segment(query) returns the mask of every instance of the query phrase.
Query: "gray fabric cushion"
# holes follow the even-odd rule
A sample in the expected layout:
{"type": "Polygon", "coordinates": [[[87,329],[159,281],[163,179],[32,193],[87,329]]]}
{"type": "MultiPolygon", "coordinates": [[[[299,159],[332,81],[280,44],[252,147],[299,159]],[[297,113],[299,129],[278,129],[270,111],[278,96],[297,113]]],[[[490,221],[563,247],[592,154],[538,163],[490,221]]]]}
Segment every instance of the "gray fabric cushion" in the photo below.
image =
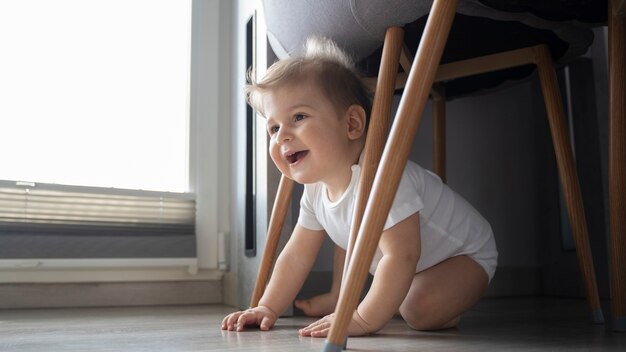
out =
{"type": "MultiPolygon", "coordinates": [[[[386,28],[390,26],[403,26],[427,15],[433,1],[402,0],[264,0],[263,2],[270,44],[279,58],[301,53],[306,38],[313,35],[330,37],[353,56],[357,62],[366,57],[381,46],[386,28]]],[[[464,15],[483,17],[503,21],[516,21],[535,28],[549,30],[568,45],[567,49],[558,60],[565,61],[584,53],[593,39],[593,34],[589,29],[574,22],[553,22],[526,12],[506,12],[489,7],[477,0],[460,0],[457,12],[464,15]]]]}

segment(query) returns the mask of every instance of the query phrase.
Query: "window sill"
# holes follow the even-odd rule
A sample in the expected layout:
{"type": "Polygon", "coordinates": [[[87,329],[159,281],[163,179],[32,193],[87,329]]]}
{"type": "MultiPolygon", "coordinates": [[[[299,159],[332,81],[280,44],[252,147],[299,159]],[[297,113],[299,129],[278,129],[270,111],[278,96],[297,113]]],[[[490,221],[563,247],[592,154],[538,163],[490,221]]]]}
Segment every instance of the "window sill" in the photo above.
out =
{"type": "Polygon", "coordinates": [[[216,269],[199,269],[197,258],[159,258],[157,259],[6,259],[0,260],[0,283],[68,283],[91,282],[138,282],[161,281],[222,281],[223,272],[216,269]]]}

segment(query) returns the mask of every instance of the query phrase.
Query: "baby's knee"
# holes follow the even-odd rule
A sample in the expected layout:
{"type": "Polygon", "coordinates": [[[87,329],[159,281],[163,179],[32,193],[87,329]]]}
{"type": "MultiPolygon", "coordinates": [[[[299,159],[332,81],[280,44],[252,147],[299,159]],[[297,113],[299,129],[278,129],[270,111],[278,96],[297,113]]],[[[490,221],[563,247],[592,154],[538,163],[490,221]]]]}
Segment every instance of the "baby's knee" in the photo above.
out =
{"type": "Polygon", "coordinates": [[[400,307],[400,313],[402,317],[405,321],[412,329],[419,330],[430,330],[432,323],[432,311],[427,307],[419,307],[415,305],[412,305],[408,307],[400,307]]]}
{"type": "Polygon", "coordinates": [[[454,317],[447,317],[442,313],[442,309],[429,301],[427,297],[423,297],[423,299],[412,302],[412,304],[405,304],[408,302],[404,302],[400,308],[400,313],[405,321],[412,329],[425,331],[432,330],[437,330],[451,328],[456,326],[460,320],[458,316],[454,317]]]}
{"type": "Polygon", "coordinates": [[[402,314],[403,318],[409,327],[415,330],[424,331],[442,330],[443,329],[453,328],[457,326],[460,320],[460,316],[457,316],[451,319],[436,314],[431,312],[422,312],[417,314],[414,312],[407,314],[402,314]]]}
{"type": "Polygon", "coordinates": [[[460,321],[460,316],[458,316],[446,322],[441,320],[438,321],[436,320],[420,319],[412,321],[405,320],[405,321],[409,327],[415,330],[422,331],[431,331],[447,329],[454,328],[457,326],[460,321]]]}

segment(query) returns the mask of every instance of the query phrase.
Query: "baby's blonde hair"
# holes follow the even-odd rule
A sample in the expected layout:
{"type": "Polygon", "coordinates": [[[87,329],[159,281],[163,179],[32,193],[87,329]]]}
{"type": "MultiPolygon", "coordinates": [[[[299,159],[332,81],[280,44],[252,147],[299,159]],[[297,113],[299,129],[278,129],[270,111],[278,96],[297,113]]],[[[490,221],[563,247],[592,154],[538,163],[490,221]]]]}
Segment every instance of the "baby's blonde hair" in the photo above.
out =
{"type": "Polygon", "coordinates": [[[245,86],[245,91],[248,103],[265,117],[262,98],[264,94],[272,91],[286,84],[294,84],[308,80],[318,85],[324,95],[334,104],[338,111],[342,111],[354,104],[363,106],[368,120],[371,110],[371,95],[357,72],[353,61],[346,52],[341,49],[330,39],[319,37],[310,37],[306,43],[306,50],[303,56],[293,57],[274,63],[267,71],[262,80],[256,82],[250,73],[248,79],[250,83],[245,86]]]}

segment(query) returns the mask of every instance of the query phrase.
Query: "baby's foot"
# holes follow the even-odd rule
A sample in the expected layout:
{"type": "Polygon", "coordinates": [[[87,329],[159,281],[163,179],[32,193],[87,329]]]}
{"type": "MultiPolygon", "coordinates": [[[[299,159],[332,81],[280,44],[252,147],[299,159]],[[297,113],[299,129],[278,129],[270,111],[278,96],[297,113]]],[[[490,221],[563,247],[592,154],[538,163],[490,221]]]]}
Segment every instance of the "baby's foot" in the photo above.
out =
{"type": "Polygon", "coordinates": [[[338,298],[336,295],[329,293],[325,293],[308,299],[302,300],[296,300],[294,303],[295,306],[303,311],[305,315],[313,317],[321,317],[325,316],[334,312],[335,308],[338,298]]]}

